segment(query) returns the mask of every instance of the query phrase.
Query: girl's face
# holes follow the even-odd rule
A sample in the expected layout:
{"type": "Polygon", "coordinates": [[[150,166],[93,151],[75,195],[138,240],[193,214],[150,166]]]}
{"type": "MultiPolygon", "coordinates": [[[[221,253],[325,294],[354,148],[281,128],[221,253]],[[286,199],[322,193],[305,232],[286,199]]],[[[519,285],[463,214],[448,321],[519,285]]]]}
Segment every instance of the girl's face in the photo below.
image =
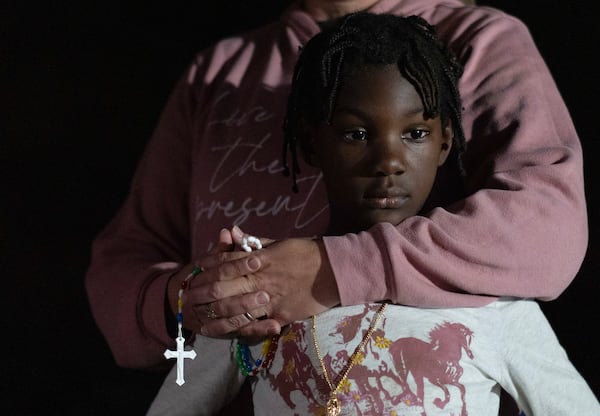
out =
{"type": "Polygon", "coordinates": [[[423,119],[423,105],[417,92],[411,84],[401,76],[395,65],[379,67],[371,66],[364,70],[355,71],[345,81],[338,94],[331,125],[321,124],[308,132],[309,145],[313,152],[311,162],[322,169],[331,209],[331,232],[337,234],[365,230],[379,222],[399,223],[407,217],[416,215],[422,208],[432,188],[438,167],[444,163],[452,145],[452,126],[443,128],[439,117],[427,120],[423,119]]]}

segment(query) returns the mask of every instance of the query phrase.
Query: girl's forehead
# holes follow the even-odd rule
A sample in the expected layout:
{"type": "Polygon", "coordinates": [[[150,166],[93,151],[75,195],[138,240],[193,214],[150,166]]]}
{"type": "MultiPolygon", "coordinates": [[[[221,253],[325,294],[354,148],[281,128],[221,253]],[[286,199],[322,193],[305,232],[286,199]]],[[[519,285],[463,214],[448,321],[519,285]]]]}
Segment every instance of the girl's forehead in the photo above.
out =
{"type": "Polygon", "coordinates": [[[397,68],[393,67],[375,69],[365,72],[356,73],[348,77],[341,86],[335,99],[333,110],[335,114],[355,114],[374,120],[388,116],[404,118],[423,115],[424,106],[420,96],[412,84],[400,74],[397,68]]]}

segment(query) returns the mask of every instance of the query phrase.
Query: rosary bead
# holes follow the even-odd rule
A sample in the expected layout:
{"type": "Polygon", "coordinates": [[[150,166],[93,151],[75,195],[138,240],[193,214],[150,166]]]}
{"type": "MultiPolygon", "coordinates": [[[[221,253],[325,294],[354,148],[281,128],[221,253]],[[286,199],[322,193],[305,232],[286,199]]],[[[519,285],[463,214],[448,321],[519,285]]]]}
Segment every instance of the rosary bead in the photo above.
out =
{"type": "Polygon", "coordinates": [[[269,367],[274,357],[278,345],[279,335],[275,335],[270,338],[265,339],[261,350],[262,356],[254,361],[252,357],[248,345],[240,342],[236,346],[236,355],[238,366],[241,372],[245,376],[256,376],[261,369],[265,369],[269,367]]]}

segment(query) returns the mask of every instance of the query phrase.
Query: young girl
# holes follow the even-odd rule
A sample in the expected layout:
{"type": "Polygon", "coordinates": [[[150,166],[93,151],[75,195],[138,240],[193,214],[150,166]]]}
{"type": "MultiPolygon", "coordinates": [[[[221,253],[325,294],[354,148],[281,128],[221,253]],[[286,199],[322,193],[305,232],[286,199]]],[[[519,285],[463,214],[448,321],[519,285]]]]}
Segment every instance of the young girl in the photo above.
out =
{"type": "MultiPolygon", "coordinates": [[[[247,375],[251,377],[254,415],[498,415],[500,390],[505,389],[527,415],[599,415],[600,405],[592,391],[571,363],[535,301],[503,298],[481,308],[427,309],[379,303],[334,308],[309,320],[293,322],[278,336],[250,346],[242,340],[233,342],[231,351],[226,340],[203,340],[196,359],[186,363],[186,383],[180,387],[175,384],[175,368],[166,379],[148,414],[211,415],[236,394],[247,375]],[[230,363],[215,368],[219,355],[231,354],[230,363]]],[[[438,41],[433,27],[420,18],[364,13],[351,14],[311,39],[302,50],[295,71],[285,122],[284,160],[290,152],[293,189],[299,190],[296,181],[298,148],[307,162],[321,169],[330,204],[329,233],[337,235],[369,229],[374,231],[412,219],[437,205],[428,198],[433,187],[462,179],[465,139],[461,123],[461,101],[456,84],[463,70],[451,53],[438,41]]],[[[435,243],[444,246],[444,238],[435,243]]]]}

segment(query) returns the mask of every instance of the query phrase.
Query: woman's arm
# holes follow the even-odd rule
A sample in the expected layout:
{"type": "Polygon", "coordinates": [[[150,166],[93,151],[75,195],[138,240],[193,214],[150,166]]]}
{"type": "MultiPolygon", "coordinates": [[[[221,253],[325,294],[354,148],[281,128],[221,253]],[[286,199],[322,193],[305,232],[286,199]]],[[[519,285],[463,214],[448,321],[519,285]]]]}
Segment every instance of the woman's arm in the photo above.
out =
{"type": "MultiPolygon", "coordinates": [[[[315,240],[285,240],[255,254],[262,266],[257,272],[246,268],[249,278],[230,281],[219,297],[262,290],[270,294],[269,316],[277,319],[282,325],[296,319],[302,319],[340,303],[344,305],[387,299],[397,303],[425,307],[448,306],[476,306],[487,303],[497,296],[533,297],[546,301],[558,297],[576,275],[586,251],[588,235],[581,145],[567,109],[553,80],[527,29],[520,21],[504,14],[474,15],[463,23],[466,28],[460,41],[452,38],[466,63],[461,89],[465,110],[463,119],[469,142],[466,156],[467,172],[465,197],[451,200],[423,216],[412,218],[396,226],[380,224],[365,232],[315,240]]],[[[212,336],[238,330],[237,326],[218,320],[205,323],[204,333],[212,336]]],[[[224,316],[242,313],[240,305],[230,299],[214,302],[214,307],[224,316]]],[[[223,277],[212,276],[211,292],[199,287],[198,302],[214,301],[222,286],[214,281],[223,277]]],[[[248,297],[244,309],[256,307],[248,297]]],[[[241,332],[250,336],[252,325],[241,332]]]]}

